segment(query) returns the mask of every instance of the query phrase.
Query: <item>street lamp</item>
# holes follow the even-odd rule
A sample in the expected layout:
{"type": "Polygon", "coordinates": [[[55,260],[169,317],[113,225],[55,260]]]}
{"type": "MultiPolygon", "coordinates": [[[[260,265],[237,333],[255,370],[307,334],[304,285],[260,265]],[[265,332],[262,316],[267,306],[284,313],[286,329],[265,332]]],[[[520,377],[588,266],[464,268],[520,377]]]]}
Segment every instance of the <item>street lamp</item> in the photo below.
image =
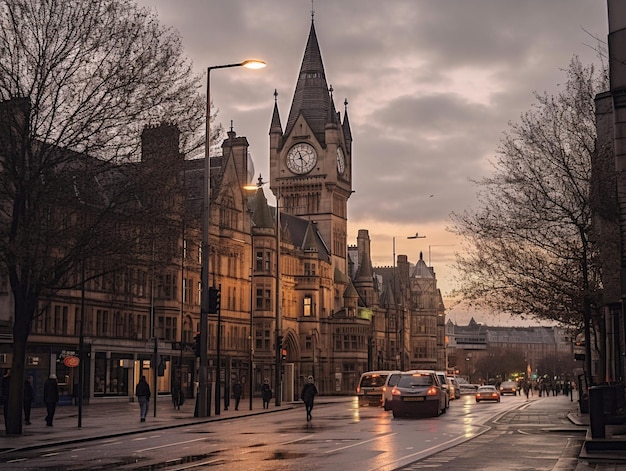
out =
{"type": "MultiPolygon", "coordinates": [[[[198,417],[206,417],[208,410],[208,361],[207,352],[209,293],[208,275],[209,271],[209,229],[210,207],[210,157],[209,153],[211,140],[210,135],[210,75],[212,70],[226,68],[243,67],[256,69],[265,67],[265,62],[258,60],[247,60],[239,63],[207,67],[207,89],[205,135],[204,176],[202,242],[202,262],[201,285],[202,292],[201,299],[200,332],[200,357],[198,403],[198,417]]],[[[218,363],[217,368],[217,380],[219,381],[220,372],[218,363]]]]}
{"type": "MultiPolygon", "coordinates": [[[[404,293],[400,293],[401,297],[400,298],[402,302],[402,313],[401,317],[402,327],[399,332],[401,336],[399,340],[400,340],[400,368],[404,371],[405,356],[404,352],[405,344],[404,340],[405,334],[405,308],[404,299],[402,295],[404,293]]],[[[396,277],[396,243],[395,245],[396,236],[392,237],[393,245],[393,268],[392,272],[394,278],[393,283],[394,293],[396,289],[395,275],[396,277]]],[[[426,238],[426,236],[420,236],[417,231],[414,236],[407,236],[406,239],[411,239],[426,238]]],[[[397,327],[397,321],[396,323],[396,329],[397,327]]]]}
{"type": "MultiPolygon", "coordinates": [[[[276,223],[275,227],[276,247],[275,298],[275,362],[274,389],[275,405],[280,407],[282,398],[281,383],[282,357],[282,351],[281,324],[282,320],[280,311],[281,307],[280,284],[280,252],[281,242],[280,231],[281,227],[280,220],[281,211],[280,202],[280,187],[276,192],[276,223]]],[[[250,185],[244,186],[244,189],[250,190],[255,188],[259,188],[267,182],[264,183],[260,174],[256,186],[250,185]]]]}

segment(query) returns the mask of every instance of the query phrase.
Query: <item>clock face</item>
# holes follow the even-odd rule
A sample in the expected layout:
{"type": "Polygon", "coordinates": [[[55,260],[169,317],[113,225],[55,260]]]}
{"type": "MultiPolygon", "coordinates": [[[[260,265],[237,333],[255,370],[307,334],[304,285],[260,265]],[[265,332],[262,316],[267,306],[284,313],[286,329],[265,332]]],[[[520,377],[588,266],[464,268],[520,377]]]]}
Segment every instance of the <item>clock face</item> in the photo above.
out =
{"type": "Polygon", "coordinates": [[[300,143],[293,146],[288,152],[286,160],[287,166],[292,173],[303,174],[310,172],[315,166],[317,162],[317,155],[315,149],[311,145],[304,143],[300,143]]]}
{"type": "Polygon", "coordinates": [[[337,147],[337,167],[339,174],[343,174],[345,170],[345,159],[343,151],[341,147],[337,147]]]}

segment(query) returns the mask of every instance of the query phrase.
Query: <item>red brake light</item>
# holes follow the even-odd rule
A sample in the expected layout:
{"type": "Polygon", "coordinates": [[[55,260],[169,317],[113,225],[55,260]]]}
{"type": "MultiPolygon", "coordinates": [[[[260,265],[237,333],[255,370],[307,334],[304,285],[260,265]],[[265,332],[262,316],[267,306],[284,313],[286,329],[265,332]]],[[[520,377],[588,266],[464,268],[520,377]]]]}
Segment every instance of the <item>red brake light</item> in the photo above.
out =
{"type": "Polygon", "coordinates": [[[400,391],[395,388],[392,391],[392,395],[401,395],[400,391]]]}
{"type": "Polygon", "coordinates": [[[437,388],[433,387],[432,387],[427,390],[427,396],[433,396],[438,394],[438,392],[437,388]]]}
{"type": "Polygon", "coordinates": [[[357,386],[356,392],[359,393],[360,393],[360,386],[357,386]]]}

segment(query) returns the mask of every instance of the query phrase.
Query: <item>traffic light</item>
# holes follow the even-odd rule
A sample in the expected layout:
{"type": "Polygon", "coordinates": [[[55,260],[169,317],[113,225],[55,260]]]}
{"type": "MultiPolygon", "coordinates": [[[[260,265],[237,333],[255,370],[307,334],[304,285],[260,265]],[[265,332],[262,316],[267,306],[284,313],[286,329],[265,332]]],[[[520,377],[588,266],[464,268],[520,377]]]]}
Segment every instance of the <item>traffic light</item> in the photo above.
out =
{"type": "Polygon", "coordinates": [[[219,289],[214,287],[209,287],[209,298],[208,313],[212,314],[216,314],[219,312],[220,308],[221,297],[221,293],[219,289]]]}
{"type": "Polygon", "coordinates": [[[200,334],[201,333],[197,332],[194,338],[194,349],[196,357],[200,357],[201,350],[200,345],[200,334]]]}

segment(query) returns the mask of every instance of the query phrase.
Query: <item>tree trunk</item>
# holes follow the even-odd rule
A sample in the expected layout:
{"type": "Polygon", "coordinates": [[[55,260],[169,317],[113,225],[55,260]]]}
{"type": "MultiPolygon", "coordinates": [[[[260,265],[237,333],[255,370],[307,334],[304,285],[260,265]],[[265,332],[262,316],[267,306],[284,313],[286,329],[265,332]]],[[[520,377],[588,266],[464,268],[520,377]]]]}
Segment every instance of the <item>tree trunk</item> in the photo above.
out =
{"type": "Polygon", "coordinates": [[[29,299],[28,296],[18,296],[22,293],[15,293],[15,318],[13,330],[13,355],[9,393],[8,402],[7,417],[5,417],[5,430],[7,435],[22,435],[23,390],[24,386],[25,376],[26,347],[32,321],[37,303],[36,299],[29,299]]]}

